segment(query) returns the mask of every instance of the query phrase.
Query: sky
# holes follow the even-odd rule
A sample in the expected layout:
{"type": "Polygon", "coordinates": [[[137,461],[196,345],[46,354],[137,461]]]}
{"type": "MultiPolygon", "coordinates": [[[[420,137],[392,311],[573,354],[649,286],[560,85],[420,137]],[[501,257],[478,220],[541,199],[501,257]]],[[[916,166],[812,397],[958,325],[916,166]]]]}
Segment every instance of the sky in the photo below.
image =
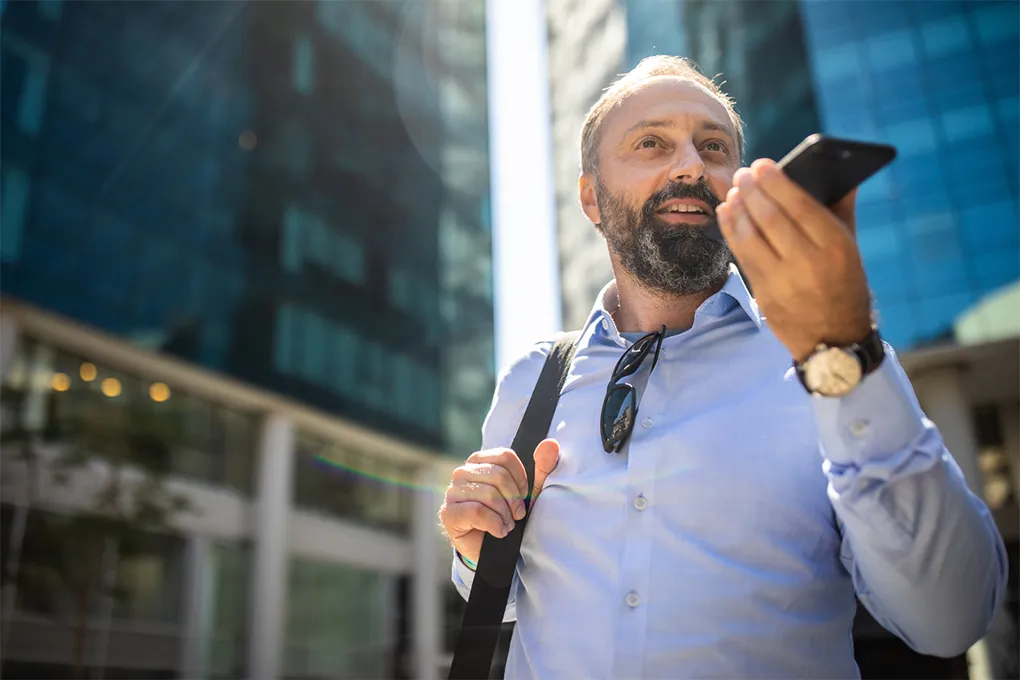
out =
{"type": "Polygon", "coordinates": [[[511,361],[525,353],[531,345],[561,330],[561,309],[555,224],[555,195],[553,178],[545,11],[543,0],[487,0],[488,87],[490,119],[490,155],[494,257],[495,347],[497,371],[502,371],[511,361]]]}

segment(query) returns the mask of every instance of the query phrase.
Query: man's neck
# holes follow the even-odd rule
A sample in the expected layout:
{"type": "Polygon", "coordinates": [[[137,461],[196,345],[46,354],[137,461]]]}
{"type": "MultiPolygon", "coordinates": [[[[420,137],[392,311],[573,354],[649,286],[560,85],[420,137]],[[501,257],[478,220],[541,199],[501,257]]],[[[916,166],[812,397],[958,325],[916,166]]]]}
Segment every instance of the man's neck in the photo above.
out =
{"type": "Polygon", "coordinates": [[[721,289],[725,283],[725,278],[717,285],[705,291],[691,295],[673,296],[650,290],[639,283],[626,272],[617,270],[616,282],[619,299],[619,307],[611,314],[620,333],[637,332],[646,333],[659,330],[664,326],[669,330],[687,330],[693,325],[695,313],[702,303],[721,289]]]}

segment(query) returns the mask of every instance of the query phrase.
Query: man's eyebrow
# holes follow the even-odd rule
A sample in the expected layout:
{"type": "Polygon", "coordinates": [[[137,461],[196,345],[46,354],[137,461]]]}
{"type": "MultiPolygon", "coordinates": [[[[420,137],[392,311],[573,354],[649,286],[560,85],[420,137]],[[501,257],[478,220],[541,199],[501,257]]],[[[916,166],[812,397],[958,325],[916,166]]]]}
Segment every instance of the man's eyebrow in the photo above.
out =
{"type": "Polygon", "coordinates": [[[675,128],[676,126],[673,121],[667,120],[643,119],[626,130],[624,137],[628,137],[637,130],[652,128],[675,128]]]}
{"type": "Polygon", "coordinates": [[[732,139],[733,138],[733,134],[729,127],[712,121],[704,121],[699,128],[703,131],[714,132],[720,132],[726,135],[732,139]]]}
{"type": "MultiPolygon", "coordinates": [[[[635,132],[640,130],[654,128],[675,128],[676,124],[672,120],[644,119],[635,124],[626,130],[624,134],[625,139],[635,132]]],[[[731,139],[733,139],[733,133],[729,127],[713,121],[705,120],[699,126],[700,131],[709,132],[719,132],[724,134],[731,139]]]]}

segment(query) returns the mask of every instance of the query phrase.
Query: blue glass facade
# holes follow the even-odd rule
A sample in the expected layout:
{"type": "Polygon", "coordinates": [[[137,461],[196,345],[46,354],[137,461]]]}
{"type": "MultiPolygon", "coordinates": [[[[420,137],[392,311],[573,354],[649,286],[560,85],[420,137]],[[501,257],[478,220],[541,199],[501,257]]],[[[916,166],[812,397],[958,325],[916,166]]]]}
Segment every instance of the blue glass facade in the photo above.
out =
{"type": "Polygon", "coordinates": [[[823,131],[839,136],[884,141],[897,146],[900,156],[891,166],[861,187],[859,195],[858,238],[878,304],[883,331],[893,344],[904,349],[949,335],[955,317],[985,294],[1020,278],[1020,228],[1018,224],[1018,167],[1020,155],[1020,3],[971,0],[958,2],[803,2],[801,7],[823,131]]]}
{"type": "Polygon", "coordinates": [[[430,2],[72,2],[29,0],[0,5],[2,37],[2,167],[0,171],[0,283],[5,294],[414,441],[462,454],[473,449],[494,382],[484,17],[484,3],[430,2]]]}

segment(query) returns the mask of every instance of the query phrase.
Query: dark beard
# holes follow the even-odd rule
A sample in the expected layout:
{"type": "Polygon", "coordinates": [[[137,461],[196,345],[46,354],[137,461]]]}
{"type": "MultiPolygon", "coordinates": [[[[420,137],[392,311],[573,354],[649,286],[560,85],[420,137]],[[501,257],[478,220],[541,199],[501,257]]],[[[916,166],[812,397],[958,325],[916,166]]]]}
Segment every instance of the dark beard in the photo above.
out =
{"type": "Polygon", "coordinates": [[[727,244],[709,238],[706,232],[709,226],[671,225],[661,220],[656,213],[663,203],[672,199],[694,199],[704,201],[714,210],[720,202],[702,180],[699,184],[672,183],[648,199],[640,213],[627,207],[624,202],[597,183],[596,196],[601,218],[599,229],[625,269],[644,285],[668,296],[676,297],[701,293],[721,284],[728,275],[732,254],[727,244]]]}

